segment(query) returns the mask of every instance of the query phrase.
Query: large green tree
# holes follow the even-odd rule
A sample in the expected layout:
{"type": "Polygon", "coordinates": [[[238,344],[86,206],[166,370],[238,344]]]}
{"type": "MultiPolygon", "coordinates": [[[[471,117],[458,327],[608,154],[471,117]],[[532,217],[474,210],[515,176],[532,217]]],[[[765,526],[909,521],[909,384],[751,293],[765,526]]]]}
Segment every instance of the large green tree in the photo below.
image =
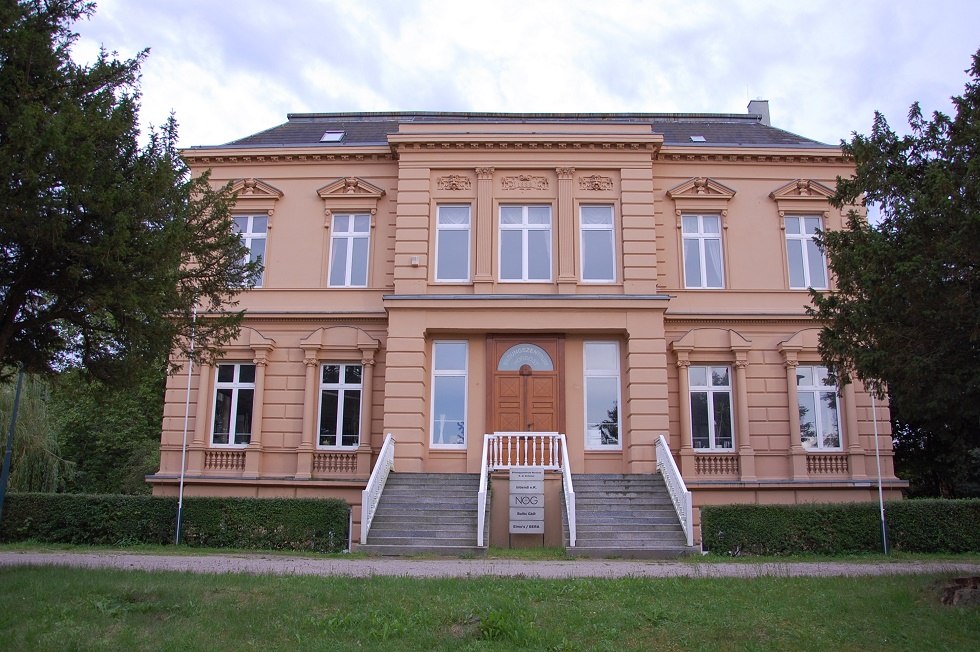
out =
{"type": "Polygon", "coordinates": [[[236,333],[243,315],[231,310],[237,293],[258,271],[232,227],[227,189],[213,190],[205,177],[192,178],[176,147],[176,124],[172,119],[140,143],[138,123],[140,66],[147,53],[122,61],[103,51],[93,64],[74,63],[69,52],[76,37],[70,26],[94,12],[94,5],[76,0],[3,0],[0,4],[0,375],[18,364],[41,374],[73,364],[106,381],[128,377],[129,372],[164,358],[176,347],[188,349],[195,304],[209,316],[196,322],[196,357],[209,357],[236,333]]]}
{"type": "Polygon", "coordinates": [[[954,97],[955,116],[936,113],[926,120],[917,103],[909,111],[910,134],[898,137],[881,114],[876,114],[870,137],[856,135],[842,146],[857,168],[852,178],[839,179],[833,203],[839,208],[861,202],[879,209],[880,219],[871,223],[852,212],[843,231],[823,233],[821,240],[838,285],[835,293],[812,292],[813,315],[825,323],[820,340],[821,355],[844,378],[849,371],[881,397],[890,396],[896,421],[896,449],[900,466],[904,466],[921,492],[952,496],[974,494],[977,490],[980,441],[980,155],[980,51],[968,71],[971,77],[962,96],[954,97]]]}

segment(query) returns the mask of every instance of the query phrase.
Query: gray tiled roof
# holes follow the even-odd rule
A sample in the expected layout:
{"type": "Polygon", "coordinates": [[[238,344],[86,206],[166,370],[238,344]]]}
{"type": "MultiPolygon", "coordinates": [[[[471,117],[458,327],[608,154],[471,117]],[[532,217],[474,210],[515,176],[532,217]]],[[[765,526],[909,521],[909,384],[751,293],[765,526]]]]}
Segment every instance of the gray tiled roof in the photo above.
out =
{"type": "Polygon", "coordinates": [[[833,147],[762,123],[760,116],[749,114],[662,114],[640,113],[481,113],[420,112],[288,114],[288,122],[228,143],[222,147],[327,147],[386,145],[388,135],[397,132],[401,122],[472,122],[502,122],[531,123],[538,122],[619,123],[650,124],[654,133],[663,134],[665,145],[776,147],[833,147]],[[326,131],[344,131],[342,142],[321,143],[320,139],[326,131]],[[691,136],[704,136],[704,142],[692,142],[691,136]]]}

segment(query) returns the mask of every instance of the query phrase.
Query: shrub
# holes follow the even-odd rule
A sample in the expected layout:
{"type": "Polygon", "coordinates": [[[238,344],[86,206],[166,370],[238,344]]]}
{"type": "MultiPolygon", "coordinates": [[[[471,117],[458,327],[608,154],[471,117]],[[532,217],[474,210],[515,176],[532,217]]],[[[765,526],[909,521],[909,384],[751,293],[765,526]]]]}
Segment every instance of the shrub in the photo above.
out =
{"type": "MultiPolygon", "coordinates": [[[[839,554],[881,551],[881,523],[878,503],[839,503],[833,504],[706,506],[701,508],[701,527],[703,548],[716,553],[778,555],[804,553],[839,554]]],[[[910,500],[885,503],[890,548],[896,551],[919,552],[980,552],[980,499],[965,500],[910,500]]]]}
{"type": "MultiPolygon", "coordinates": [[[[7,494],[0,529],[0,542],[31,540],[42,542],[102,545],[167,544],[175,541],[177,498],[125,495],[34,494],[7,494]]],[[[182,543],[193,546],[307,550],[332,553],[346,547],[349,521],[349,507],[343,500],[327,499],[185,498],[183,509],[182,543]]]]}

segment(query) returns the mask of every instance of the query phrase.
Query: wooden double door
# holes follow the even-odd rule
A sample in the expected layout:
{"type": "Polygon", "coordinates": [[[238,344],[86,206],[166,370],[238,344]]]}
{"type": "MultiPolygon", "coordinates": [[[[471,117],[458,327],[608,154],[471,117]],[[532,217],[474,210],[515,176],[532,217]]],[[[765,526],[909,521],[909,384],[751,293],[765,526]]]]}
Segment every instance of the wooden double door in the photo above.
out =
{"type": "Polygon", "coordinates": [[[491,389],[487,407],[491,432],[564,432],[563,385],[564,341],[561,336],[535,336],[526,338],[511,336],[491,336],[487,339],[489,379],[488,385],[491,389]]]}

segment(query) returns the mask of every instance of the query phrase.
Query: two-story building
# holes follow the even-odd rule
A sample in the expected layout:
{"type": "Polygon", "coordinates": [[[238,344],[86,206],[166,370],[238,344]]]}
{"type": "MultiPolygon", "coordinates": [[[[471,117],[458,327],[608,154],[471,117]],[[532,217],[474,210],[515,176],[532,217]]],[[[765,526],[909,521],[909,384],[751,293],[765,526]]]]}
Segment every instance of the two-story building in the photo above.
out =
{"type": "MultiPolygon", "coordinates": [[[[286,123],[225,145],[193,148],[183,153],[196,174],[210,169],[215,184],[234,183],[234,220],[249,250],[266,265],[257,286],[240,296],[246,324],[219,364],[194,370],[188,396],[186,376],[174,376],[168,385],[159,472],[149,478],[157,495],[177,493],[186,413],[189,425],[184,485],[186,495],[337,496],[353,504],[355,541],[371,519],[361,497],[379,457],[398,474],[418,474],[417,496],[428,487],[451,498],[470,490],[438,485],[437,474],[482,474],[493,480],[491,527],[481,539],[508,545],[507,470],[515,466],[547,466],[545,541],[567,546],[577,518],[567,503],[579,479],[652,476],[675,465],[693,498],[695,527],[699,505],[715,503],[779,503],[871,500],[877,496],[874,432],[877,426],[885,491],[896,498],[904,484],[894,476],[887,410],[878,406],[876,425],[869,397],[858,384],[835,384],[817,353],[818,325],[805,315],[809,288],[832,290],[833,282],[813,234],[842,227],[842,212],[828,204],[837,177],[853,173],[841,150],[770,126],[766,103],[754,102],[746,115],[662,114],[347,113],[290,115],[286,123]],[[388,432],[396,444],[381,455],[388,432]]],[[[587,520],[582,489],[579,493],[579,524],[587,520]]],[[[624,491],[600,494],[610,507],[624,491]]]]}

